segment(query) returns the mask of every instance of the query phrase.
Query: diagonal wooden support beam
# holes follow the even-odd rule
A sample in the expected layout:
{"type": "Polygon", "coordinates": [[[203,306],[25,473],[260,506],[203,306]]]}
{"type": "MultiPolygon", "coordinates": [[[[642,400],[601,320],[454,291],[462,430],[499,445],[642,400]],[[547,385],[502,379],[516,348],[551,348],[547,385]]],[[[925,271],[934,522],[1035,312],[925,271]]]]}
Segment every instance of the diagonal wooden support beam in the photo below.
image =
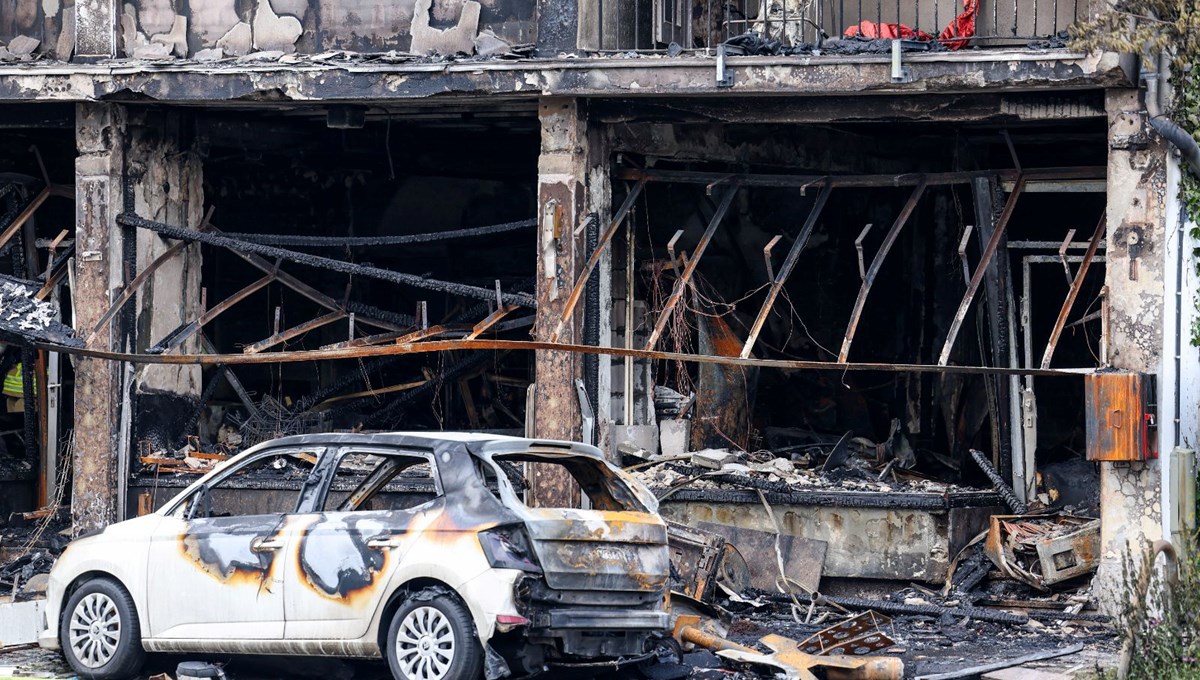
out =
{"type": "Polygon", "coordinates": [[[176,349],[198,332],[207,324],[255,292],[275,281],[277,275],[273,272],[255,281],[232,295],[217,305],[207,310],[194,321],[182,327],[172,334],[166,342],[163,350],[164,354],[169,353],[176,349]]]}
{"type": "Polygon", "coordinates": [[[613,218],[605,232],[601,235],[595,249],[589,257],[574,287],[565,304],[562,318],[549,338],[550,342],[557,342],[570,320],[582,294],[589,278],[598,264],[603,254],[644,188],[647,180],[643,178],[638,180],[631,190],[613,218]]]}
{"type": "MultiPolygon", "coordinates": [[[[95,336],[102,330],[157,270],[185,249],[191,243],[184,241],[177,241],[150,263],[129,282],[93,328],[84,343],[90,345],[95,336]]],[[[200,230],[206,229],[214,210],[210,207],[201,225],[200,230]]]]}
{"type": "Polygon", "coordinates": [[[47,186],[38,193],[0,234],[0,248],[7,244],[32,216],[50,195],[49,187],[47,186]]]}
{"type": "MultiPolygon", "coordinates": [[[[784,284],[789,277],[800,255],[810,238],[816,223],[832,191],[832,184],[826,183],[820,192],[809,214],[772,283],[766,298],[740,354],[740,358],[748,358],[784,284]]],[[[774,239],[769,245],[774,245],[774,239]]]]}
{"type": "Polygon", "coordinates": [[[887,255],[915,208],[927,185],[927,179],[922,175],[918,180],[914,190],[891,227],[867,271],[855,303],[839,354],[838,363],[846,363],[848,355],[867,297],[875,279],[887,255]]]}
{"type": "Polygon", "coordinates": [[[334,311],[273,335],[265,339],[244,348],[243,353],[250,354],[258,353],[296,337],[347,317],[346,313],[342,311],[334,311]]]}
{"type": "Polygon", "coordinates": [[[990,237],[957,311],[939,357],[938,365],[943,366],[947,365],[954,343],[972,303],[973,299],[989,268],[998,247],[1006,232],[1006,228],[1025,185],[1025,178],[1019,176],[990,237]]]}
{"type": "Polygon", "coordinates": [[[473,325],[469,324],[438,324],[403,335],[396,339],[395,343],[396,345],[415,343],[449,333],[465,333],[473,330],[473,325]]]}
{"type": "MultiPolygon", "coordinates": [[[[337,311],[342,310],[342,305],[335,299],[315,289],[294,276],[285,272],[279,271],[275,265],[265,258],[257,254],[231,249],[231,252],[257,268],[265,272],[275,271],[278,282],[290,288],[295,292],[330,311],[337,311]]],[[[355,318],[360,323],[392,331],[405,331],[405,327],[380,319],[375,319],[360,313],[355,318]]],[[[218,234],[223,233],[218,229],[210,226],[210,230],[218,234]]]]}
{"type": "Polygon", "coordinates": [[[684,294],[691,277],[718,227],[724,218],[738,190],[736,184],[727,190],[708,225],[697,244],[682,273],[676,280],[672,293],[665,303],[653,330],[645,347],[645,351],[652,351],[663,331],[669,321],[675,307],[684,294]]]}
{"type": "Polygon", "coordinates": [[[464,338],[467,340],[473,340],[479,337],[483,333],[495,326],[499,321],[509,314],[518,309],[516,305],[504,305],[499,307],[485,318],[474,325],[473,330],[464,338]]]}
{"type": "Polygon", "coordinates": [[[1096,253],[1100,242],[1104,237],[1106,231],[1107,213],[1105,212],[1101,217],[1090,242],[1088,248],[1076,273],[1067,296],[1056,320],[1041,361],[1041,369],[1048,369],[1058,341],[1065,326],[1067,318],[1078,296],[1084,280],[1096,253]]]}

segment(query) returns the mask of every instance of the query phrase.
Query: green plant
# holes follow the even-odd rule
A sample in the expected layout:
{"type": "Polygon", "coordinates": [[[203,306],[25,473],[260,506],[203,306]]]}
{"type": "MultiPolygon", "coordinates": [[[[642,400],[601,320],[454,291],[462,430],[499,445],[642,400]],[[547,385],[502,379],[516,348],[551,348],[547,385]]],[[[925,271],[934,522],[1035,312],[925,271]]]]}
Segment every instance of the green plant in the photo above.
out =
{"type": "MultiPolygon", "coordinates": [[[[1074,25],[1070,29],[1072,49],[1088,52],[1099,50],[1138,54],[1150,69],[1157,69],[1158,64],[1152,62],[1155,55],[1166,53],[1170,59],[1174,97],[1171,115],[1176,123],[1200,141],[1200,5],[1194,0],[1117,0],[1109,9],[1074,25]]],[[[1180,197],[1186,215],[1192,224],[1200,224],[1200,179],[1185,171],[1181,180],[1180,197]]],[[[1200,317],[1190,329],[1190,342],[1200,347],[1200,317]]],[[[1195,272],[1200,276],[1200,249],[1193,252],[1195,272]]],[[[1192,238],[1200,238],[1200,228],[1191,228],[1192,238]]],[[[1195,303],[1200,312],[1200,294],[1196,294],[1195,303]]]]}
{"type": "Polygon", "coordinates": [[[1178,580],[1172,584],[1171,567],[1163,568],[1165,556],[1155,562],[1144,557],[1138,570],[1132,569],[1132,560],[1127,560],[1125,569],[1126,601],[1119,628],[1125,641],[1133,634],[1128,678],[1152,680],[1194,680],[1200,677],[1200,543],[1194,535],[1187,543],[1177,564],[1178,580]],[[1151,574],[1148,586],[1139,576],[1151,574]]]}

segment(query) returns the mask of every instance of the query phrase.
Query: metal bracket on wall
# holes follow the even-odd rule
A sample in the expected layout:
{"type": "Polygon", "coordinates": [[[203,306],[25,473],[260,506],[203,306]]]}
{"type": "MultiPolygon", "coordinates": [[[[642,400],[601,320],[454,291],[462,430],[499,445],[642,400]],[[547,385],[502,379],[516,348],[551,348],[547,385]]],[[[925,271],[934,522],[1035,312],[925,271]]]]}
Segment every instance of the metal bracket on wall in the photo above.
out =
{"type": "Polygon", "coordinates": [[[732,72],[728,71],[726,61],[726,45],[722,44],[717,46],[716,61],[716,74],[715,83],[718,88],[731,88],[734,84],[734,77],[732,72]]]}

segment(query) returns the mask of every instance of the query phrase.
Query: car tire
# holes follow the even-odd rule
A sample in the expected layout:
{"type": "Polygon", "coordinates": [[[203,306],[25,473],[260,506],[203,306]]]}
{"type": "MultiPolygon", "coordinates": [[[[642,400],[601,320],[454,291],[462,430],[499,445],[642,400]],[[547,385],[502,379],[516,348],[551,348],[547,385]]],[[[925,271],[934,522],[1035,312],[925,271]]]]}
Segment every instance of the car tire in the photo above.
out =
{"type": "Polygon", "coordinates": [[[59,629],[59,635],[62,651],[69,664],[79,677],[91,680],[123,680],[139,674],[145,660],[145,653],[141,645],[140,624],[132,597],[119,583],[107,578],[94,578],[86,582],[74,591],[64,607],[59,629]]]}
{"type": "Polygon", "coordinates": [[[409,596],[393,615],[388,630],[385,655],[395,680],[476,680],[482,676],[483,654],[469,609],[455,596],[441,587],[419,591],[409,596]]]}

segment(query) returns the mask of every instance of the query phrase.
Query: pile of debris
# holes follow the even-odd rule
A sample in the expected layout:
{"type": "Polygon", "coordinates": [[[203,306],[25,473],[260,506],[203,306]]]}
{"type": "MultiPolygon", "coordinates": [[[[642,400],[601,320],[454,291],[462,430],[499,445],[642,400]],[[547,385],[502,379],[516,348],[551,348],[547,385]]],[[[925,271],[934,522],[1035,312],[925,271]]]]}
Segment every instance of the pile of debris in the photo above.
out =
{"type": "Polygon", "coordinates": [[[880,465],[876,453],[876,444],[846,435],[826,454],[819,458],[818,448],[811,448],[782,455],[772,451],[745,452],[728,449],[709,449],[681,454],[654,454],[627,443],[617,447],[624,456],[628,471],[658,493],[670,493],[684,486],[701,489],[757,488],[766,491],[785,492],[803,490],[837,490],[865,492],[945,493],[955,491],[969,491],[973,488],[927,478],[900,465],[902,458],[892,457],[880,465]]]}
{"type": "MultiPolygon", "coordinates": [[[[955,566],[940,591],[912,583],[875,598],[838,596],[821,593],[821,560],[803,538],[706,523],[693,527],[671,523],[675,632],[680,642],[717,651],[720,663],[740,671],[746,662],[789,672],[823,667],[825,655],[857,665],[835,666],[844,677],[900,678],[906,668],[922,673],[961,671],[967,658],[991,669],[1079,652],[1087,643],[1110,654],[1116,648],[1108,618],[1094,611],[1088,583],[1070,577],[1066,568],[1059,568],[1065,579],[1041,577],[1035,585],[1011,576],[980,536],[955,559],[955,566]],[[1046,580],[1053,582],[1057,592],[1050,592],[1046,580]]],[[[1094,525],[1060,515],[998,518],[1012,570],[1027,568],[1030,551],[1059,540],[1071,540],[1077,547],[1094,525]]],[[[1076,577],[1096,568],[1085,550],[1053,553],[1060,566],[1074,560],[1076,577]]],[[[946,677],[975,677],[986,670],[976,669],[976,673],[946,677]]],[[[693,654],[678,661],[697,660],[693,654]]]]}
{"type": "Polygon", "coordinates": [[[0,601],[23,601],[44,596],[50,569],[69,541],[69,520],[65,508],[11,514],[7,519],[0,519],[0,601]]]}
{"type": "Polygon", "coordinates": [[[74,347],[83,347],[83,342],[74,337],[74,330],[56,319],[57,312],[53,305],[40,299],[40,287],[36,283],[0,274],[0,336],[27,341],[39,341],[74,347]]]}

